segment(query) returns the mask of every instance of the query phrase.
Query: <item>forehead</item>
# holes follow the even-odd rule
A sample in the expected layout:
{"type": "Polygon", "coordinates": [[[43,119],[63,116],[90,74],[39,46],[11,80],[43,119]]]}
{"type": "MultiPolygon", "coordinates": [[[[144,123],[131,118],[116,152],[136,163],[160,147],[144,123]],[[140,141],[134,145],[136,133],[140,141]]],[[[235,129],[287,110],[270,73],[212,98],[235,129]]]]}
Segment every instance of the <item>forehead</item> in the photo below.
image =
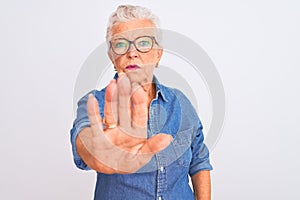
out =
{"type": "Polygon", "coordinates": [[[126,38],[131,40],[137,38],[135,37],[144,36],[153,36],[155,32],[155,27],[153,23],[150,20],[146,19],[137,19],[135,20],[131,20],[133,21],[119,23],[113,26],[112,29],[112,37],[115,38],[126,38]]]}

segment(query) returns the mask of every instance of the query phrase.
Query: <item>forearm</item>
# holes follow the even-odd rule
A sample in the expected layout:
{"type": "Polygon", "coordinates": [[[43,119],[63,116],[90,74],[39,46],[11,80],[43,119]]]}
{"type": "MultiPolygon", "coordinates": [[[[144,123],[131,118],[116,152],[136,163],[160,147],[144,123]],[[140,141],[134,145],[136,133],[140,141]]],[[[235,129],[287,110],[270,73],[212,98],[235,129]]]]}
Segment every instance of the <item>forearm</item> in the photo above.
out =
{"type": "Polygon", "coordinates": [[[90,136],[92,134],[91,130],[92,129],[88,127],[83,129],[82,130],[79,134],[76,139],[76,146],[77,152],[78,154],[85,163],[92,169],[96,171],[101,172],[106,174],[110,174],[117,173],[117,171],[113,169],[108,167],[100,162],[96,159],[92,155],[85,147],[81,139],[80,140],[80,135],[90,136]]]}
{"type": "Polygon", "coordinates": [[[196,200],[210,200],[211,198],[211,188],[210,171],[208,170],[203,170],[192,176],[192,182],[194,190],[194,195],[196,200]]]}

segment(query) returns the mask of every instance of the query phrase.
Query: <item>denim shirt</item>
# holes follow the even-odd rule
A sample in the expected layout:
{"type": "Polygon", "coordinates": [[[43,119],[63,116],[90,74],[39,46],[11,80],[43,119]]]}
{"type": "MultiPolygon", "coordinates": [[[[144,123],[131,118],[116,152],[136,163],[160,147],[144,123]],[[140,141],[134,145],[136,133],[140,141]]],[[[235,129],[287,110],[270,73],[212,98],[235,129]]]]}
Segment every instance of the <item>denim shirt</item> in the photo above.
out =
{"type": "MultiPolygon", "coordinates": [[[[209,160],[209,150],[203,142],[204,138],[202,131],[202,125],[193,107],[190,102],[183,93],[176,89],[171,88],[161,85],[155,77],[152,79],[156,86],[156,97],[150,102],[149,118],[147,124],[147,132],[148,138],[156,134],[161,133],[170,134],[173,138],[171,144],[166,148],[153,156],[150,162],[133,174],[114,174],[110,175],[97,172],[97,179],[94,200],[142,200],[178,200],[187,200],[194,199],[194,195],[190,187],[188,176],[192,176],[202,170],[213,170],[209,160]]],[[[78,103],[77,116],[74,122],[71,131],[71,139],[74,161],[78,168],[86,170],[90,169],[79,156],[76,150],[75,140],[80,131],[85,127],[89,127],[89,122],[86,105],[88,96],[87,93],[78,103]]],[[[92,91],[99,103],[99,110],[102,117],[104,116],[105,88],[100,91],[96,90],[92,91]]]]}

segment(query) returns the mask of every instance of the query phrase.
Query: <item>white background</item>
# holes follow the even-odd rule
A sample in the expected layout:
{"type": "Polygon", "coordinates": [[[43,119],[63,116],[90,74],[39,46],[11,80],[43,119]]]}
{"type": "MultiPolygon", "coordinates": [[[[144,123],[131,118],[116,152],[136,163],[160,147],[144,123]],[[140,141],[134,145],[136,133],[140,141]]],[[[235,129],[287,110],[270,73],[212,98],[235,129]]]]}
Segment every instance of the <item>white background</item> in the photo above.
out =
{"type": "MultiPolygon", "coordinates": [[[[212,186],[213,200],[288,199],[299,199],[300,171],[300,163],[296,156],[300,153],[299,144],[300,94],[299,67],[300,27],[299,1],[260,0],[196,1],[186,0],[184,1],[125,1],[129,3],[143,5],[149,8],[160,17],[163,27],[183,34],[192,39],[202,46],[216,65],[224,84],[226,96],[226,120],[221,138],[211,154],[211,158],[214,168],[212,175],[212,186]]],[[[96,47],[104,41],[105,29],[109,15],[122,1],[107,2],[92,0],[83,1],[73,0],[31,0],[23,1],[12,0],[8,1],[0,0],[0,89],[1,93],[0,108],[1,113],[0,122],[1,141],[0,146],[1,157],[0,170],[0,199],[50,199],[75,200],[92,199],[95,179],[94,172],[79,171],[73,164],[69,139],[69,133],[73,118],[73,92],[76,79],[83,62],[96,47]]]]}

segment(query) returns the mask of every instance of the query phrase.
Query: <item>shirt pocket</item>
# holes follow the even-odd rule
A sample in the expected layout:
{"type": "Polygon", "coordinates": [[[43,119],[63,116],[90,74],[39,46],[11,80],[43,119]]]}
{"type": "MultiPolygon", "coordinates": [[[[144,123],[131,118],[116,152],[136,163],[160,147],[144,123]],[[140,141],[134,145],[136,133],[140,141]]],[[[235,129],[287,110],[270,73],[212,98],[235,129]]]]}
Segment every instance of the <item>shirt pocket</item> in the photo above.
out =
{"type": "Polygon", "coordinates": [[[191,162],[192,154],[190,147],[182,156],[177,159],[177,162],[179,166],[184,167],[189,167],[191,162]]]}
{"type": "Polygon", "coordinates": [[[179,166],[185,167],[189,167],[191,162],[192,156],[191,146],[193,133],[193,128],[192,128],[185,130],[181,131],[176,134],[172,143],[173,152],[174,152],[176,157],[176,161],[179,166]]]}

